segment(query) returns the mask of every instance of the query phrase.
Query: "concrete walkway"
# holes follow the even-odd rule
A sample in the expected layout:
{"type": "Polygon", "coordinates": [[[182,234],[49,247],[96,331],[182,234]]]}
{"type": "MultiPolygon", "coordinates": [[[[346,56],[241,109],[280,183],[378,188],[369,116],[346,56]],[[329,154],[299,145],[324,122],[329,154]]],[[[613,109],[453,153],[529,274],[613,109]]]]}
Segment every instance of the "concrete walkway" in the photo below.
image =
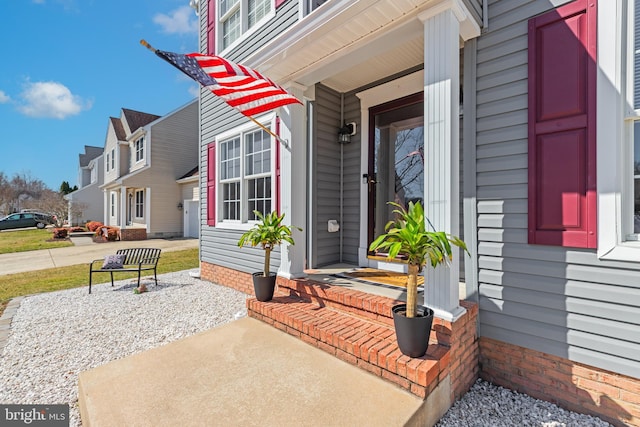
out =
{"type": "Polygon", "coordinates": [[[135,241],[122,241],[99,243],[94,243],[90,237],[71,238],[75,246],[15,253],[0,254],[0,275],[10,274],[81,264],[87,264],[94,260],[104,258],[105,255],[113,254],[119,249],[139,247],[150,248],[158,248],[164,251],[175,251],[199,247],[199,240],[194,238],[182,239],[151,239],[135,241]]]}
{"type": "Polygon", "coordinates": [[[79,374],[79,405],[84,426],[276,426],[280,427],[291,426],[356,426],[383,427],[432,425],[437,419],[429,419],[438,412],[435,407],[447,394],[448,390],[434,391],[435,402],[426,402],[392,384],[326,353],[264,323],[251,318],[244,318],[173,343],[108,363],[79,374]]]}

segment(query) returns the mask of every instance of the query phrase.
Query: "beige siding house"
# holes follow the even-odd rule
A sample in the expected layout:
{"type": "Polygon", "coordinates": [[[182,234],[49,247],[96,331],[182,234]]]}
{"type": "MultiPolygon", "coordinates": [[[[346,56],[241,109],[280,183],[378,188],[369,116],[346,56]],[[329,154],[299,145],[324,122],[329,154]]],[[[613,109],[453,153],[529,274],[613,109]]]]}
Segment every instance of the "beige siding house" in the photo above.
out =
{"type": "Polygon", "coordinates": [[[104,224],[121,228],[122,240],[130,240],[151,237],[180,237],[184,235],[184,203],[182,185],[177,181],[191,171],[198,161],[198,102],[194,100],[163,117],[122,108],[120,118],[110,118],[105,144],[104,156],[105,180],[102,186],[104,201],[104,224]]]}
{"type": "Polygon", "coordinates": [[[104,199],[99,187],[104,182],[104,164],[103,147],[85,146],[85,152],[79,155],[78,183],[77,183],[78,189],[66,195],[65,198],[68,202],[68,213],[67,220],[70,225],[78,225],[82,226],[89,221],[101,221],[103,217],[104,207],[104,199]]]}

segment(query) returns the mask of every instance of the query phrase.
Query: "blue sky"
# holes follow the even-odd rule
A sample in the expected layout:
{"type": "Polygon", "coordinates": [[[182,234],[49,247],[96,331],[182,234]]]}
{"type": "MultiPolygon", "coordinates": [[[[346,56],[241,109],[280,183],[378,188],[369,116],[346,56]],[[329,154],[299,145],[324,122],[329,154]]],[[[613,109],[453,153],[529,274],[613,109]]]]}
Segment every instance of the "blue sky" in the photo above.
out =
{"type": "Polygon", "coordinates": [[[164,115],[182,106],[197,96],[197,84],[138,43],[142,38],[158,49],[183,53],[198,51],[197,18],[188,0],[6,0],[0,2],[0,115],[0,170],[10,178],[17,173],[25,173],[44,182],[49,188],[57,190],[64,180],[77,185],[78,155],[84,152],[84,145],[104,146],[109,117],[119,117],[121,107],[158,115],[164,115]]]}

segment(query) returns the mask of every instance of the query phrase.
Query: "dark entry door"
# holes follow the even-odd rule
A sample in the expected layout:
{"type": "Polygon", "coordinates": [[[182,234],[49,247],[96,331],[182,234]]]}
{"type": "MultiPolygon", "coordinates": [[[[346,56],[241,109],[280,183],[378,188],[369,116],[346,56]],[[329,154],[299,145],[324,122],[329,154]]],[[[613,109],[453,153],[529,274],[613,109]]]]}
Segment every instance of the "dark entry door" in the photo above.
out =
{"type": "Polygon", "coordinates": [[[369,130],[368,189],[368,244],[384,231],[384,227],[392,217],[393,208],[386,203],[392,201],[407,207],[410,201],[422,201],[424,194],[424,111],[423,92],[373,107],[369,110],[369,130]]]}

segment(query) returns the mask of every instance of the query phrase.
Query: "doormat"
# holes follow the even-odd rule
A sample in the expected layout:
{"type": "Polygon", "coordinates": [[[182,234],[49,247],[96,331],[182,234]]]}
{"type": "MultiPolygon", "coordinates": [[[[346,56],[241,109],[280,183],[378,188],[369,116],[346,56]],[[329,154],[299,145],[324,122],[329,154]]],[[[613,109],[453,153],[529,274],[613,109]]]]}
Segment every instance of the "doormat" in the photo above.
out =
{"type": "MultiPolygon", "coordinates": [[[[345,276],[365,281],[405,288],[407,284],[407,274],[405,273],[381,270],[370,268],[359,268],[359,269],[342,273],[345,276]]],[[[424,276],[418,274],[417,283],[418,287],[424,285],[424,276]]]]}

